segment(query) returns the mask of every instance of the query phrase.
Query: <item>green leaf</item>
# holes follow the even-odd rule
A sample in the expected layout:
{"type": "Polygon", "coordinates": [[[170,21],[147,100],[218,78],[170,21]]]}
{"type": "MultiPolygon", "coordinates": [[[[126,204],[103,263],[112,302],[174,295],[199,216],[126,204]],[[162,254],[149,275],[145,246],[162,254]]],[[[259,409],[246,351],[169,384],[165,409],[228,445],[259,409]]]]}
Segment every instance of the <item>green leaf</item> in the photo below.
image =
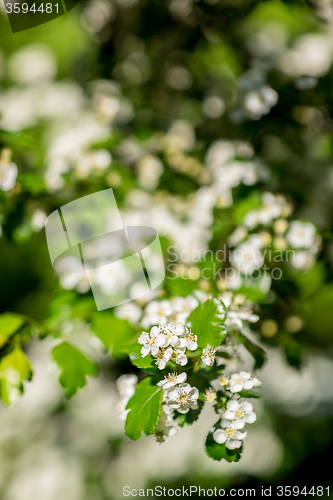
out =
{"type": "Polygon", "coordinates": [[[133,365],[134,365],[139,368],[145,369],[157,367],[153,357],[150,354],[144,357],[140,356],[136,356],[138,355],[134,353],[130,354],[130,359],[133,365]]]}
{"type": "Polygon", "coordinates": [[[197,421],[202,410],[204,405],[204,402],[199,400],[198,403],[198,408],[194,410],[190,409],[187,413],[183,414],[176,411],[175,412],[173,419],[178,421],[177,422],[180,427],[184,427],[186,425],[191,425],[196,421],[197,421]]]}
{"type": "Polygon", "coordinates": [[[260,395],[253,391],[248,390],[244,390],[237,393],[237,394],[244,398],[260,398],[260,395]]]}
{"type": "Polygon", "coordinates": [[[151,385],[150,376],[141,381],[138,385],[135,393],[128,403],[126,408],[130,410],[127,416],[125,427],[125,434],[133,440],[139,440],[143,430],[146,435],[151,435],[158,422],[159,415],[162,392],[161,388],[155,385],[151,385]]]}
{"type": "Polygon", "coordinates": [[[0,315],[0,348],[5,344],[8,339],[24,324],[25,320],[23,316],[17,314],[11,313],[5,313],[0,315]]]}
{"type": "Polygon", "coordinates": [[[224,339],[226,332],[225,327],[222,325],[226,318],[225,307],[222,301],[218,299],[209,299],[192,311],[188,319],[191,323],[193,332],[198,338],[198,347],[205,348],[209,343],[212,347],[216,347],[220,345],[224,339]]]}
{"type": "Polygon", "coordinates": [[[128,321],[117,318],[108,312],[104,313],[99,312],[93,316],[92,329],[96,336],[101,340],[107,351],[111,353],[116,358],[122,358],[126,357],[126,351],[125,347],[132,338],[132,328],[128,321]]]}
{"type": "Polygon", "coordinates": [[[246,348],[253,357],[255,361],[254,369],[260,369],[266,361],[267,355],[263,348],[251,340],[243,334],[240,334],[238,338],[239,338],[240,342],[242,342],[246,348]]]}
{"type": "Polygon", "coordinates": [[[23,381],[26,380],[31,380],[32,376],[32,371],[30,363],[23,351],[19,348],[16,348],[1,359],[0,366],[0,391],[1,397],[5,404],[9,406],[15,402],[20,395],[24,392],[23,381]]]}
{"type": "Polygon", "coordinates": [[[90,360],[83,354],[70,344],[66,342],[63,342],[55,347],[52,352],[53,358],[62,371],[59,380],[65,390],[67,398],[69,398],[75,394],[79,388],[85,387],[86,382],[86,376],[96,376],[98,372],[98,368],[96,364],[90,360]]]}
{"type": "Polygon", "coordinates": [[[217,461],[224,459],[229,462],[237,462],[240,460],[243,449],[243,446],[235,450],[229,450],[225,444],[219,444],[213,439],[213,435],[210,431],[207,436],[205,444],[205,449],[208,456],[213,459],[217,461]]]}

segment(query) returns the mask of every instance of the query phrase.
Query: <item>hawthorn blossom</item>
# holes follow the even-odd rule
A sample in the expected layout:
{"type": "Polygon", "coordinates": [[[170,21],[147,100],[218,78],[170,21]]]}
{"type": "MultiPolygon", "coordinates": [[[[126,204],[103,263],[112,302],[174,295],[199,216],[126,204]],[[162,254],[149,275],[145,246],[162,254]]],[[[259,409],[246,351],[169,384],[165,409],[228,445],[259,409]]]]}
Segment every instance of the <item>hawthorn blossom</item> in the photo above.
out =
{"type": "Polygon", "coordinates": [[[205,391],[205,400],[212,403],[216,400],[217,396],[217,394],[215,390],[211,388],[205,391]]]}
{"type": "Polygon", "coordinates": [[[160,328],[160,333],[159,337],[160,347],[166,348],[169,345],[175,348],[180,346],[180,338],[187,330],[183,324],[179,323],[177,325],[173,325],[168,323],[160,328]]]}
{"type": "Polygon", "coordinates": [[[144,312],[144,317],[142,323],[143,327],[147,328],[148,326],[156,324],[163,325],[168,324],[168,318],[172,313],[172,309],[171,304],[169,300],[164,300],[162,301],[153,301],[148,304],[144,312]]]}
{"type": "Polygon", "coordinates": [[[191,386],[187,383],[183,383],[175,387],[167,392],[166,399],[167,405],[172,409],[174,409],[183,414],[187,413],[191,409],[196,409],[197,405],[197,401],[199,396],[199,392],[197,388],[191,386]]]}
{"type": "Polygon", "coordinates": [[[171,437],[177,433],[176,428],[172,425],[173,421],[172,414],[166,404],[162,406],[162,411],[159,418],[158,422],[154,430],[152,435],[155,440],[159,443],[163,443],[167,441],[169,437],[171,437]]]}
{"type": "Polygon", "coordinates": [[[119,377],[116,382],[116,386],[118,395],[118,400],[115,404],[115,409],[120,412],[120,419],[125,421],[127,414],[131,410],[125,410],[128,402],[134,394],[136,389],[136,384],[139,380],[135,374],[126,374],[119,377]]]}
{"type": "Polygon", "coordinates": [[[203,350],[203,354],[201,358],[203,363],[208,366],[213,366],[215,359],[216,349],[215,349],[210,345],[208,344],[206,348],[203,350]]]}
{"type": "Polygon", "coordinates": [[[217,379],[220,386],[225,387],[229,384],[229,377],[222,375],[217,379]]]}
{"type": "Polygon", "coordinates": [[[143,332],[138,339],[138,342],[144,346],[141,349],[141,353],[143,357],[147,356],[150,352],[153,357],[157,355],[160,347],[163,343],[163,338],[160,337],[160,328],[155,326],[151,329],[150,333],[143,332]]]}
{"type": "Polygon", "coordinates": [[[193,334],[187,329],[185,330],[182,340],[181,338],[181,347],[185,347],[191,351],[195,351],[196,350],[198,346],[197,341],[197,336],[193,334]]]}
{"type": "Polygon", "coordinates": [[[173,349],[170,347],[166,349],[159,349],[156,355],[155,354],[156,362],[156,363],[159,369],[162,370],[166,367],[167,362],[171,359],[171,357],[173,354],[173,349]]]}
{"type": "Polygon", "coordinates": [[[17,176],[18,175],[18,171],[17,167],[15,163],[4,163],[0,160],[0,190],[4,191],[8,191],[12,189],[15,185],[17,176]]]}
{"type": "Polygon", "coordinates": [[[163,388],[164,390],[168,390],[174,387],[179,384],[182,384],[186,381],[187,377],[186,371],[179,374],[175,373],[177,372],[172,372],[165,376],[164,379],[157,383],[158,386],[163,388]]]}
{"type": "Polygon", "coordinates": [[[296,248],[310,248],[314,244],[316,231],[315,227],[312,223],[308,222],[304,222],[295,220],[290,223],[289,229],[286,238],[291,247],[296,248]]]}
{"type": "Polygon", "coordinates": [[[213,438],[217,443],[221,444],[225,444],[228,449],[232,450],[240,448],[242,444],[242,440],[246,438],[247,432],[245,431],[241,432],[234,423],[224,419],[222,419],[221,424],[221,429],[215,430],[213,434],[213,438]]]}
{"type": "Polygon", "coordinates": [[[227,403],[227,408],[223,415],[224,419],[236,421],[235,422],[236,427],[240,429],[243,428],[246,423],[250,424],[256,422],[256,415],[253,410],[253,407],[251,403],[247,401],[240,402],[235,400],[232,400],[227,403]]]}
{"type": "Polygon", "coordinates": [[[261,387],[261,382],[257,378],[252,376],[250,372],[240,371],[242,372],[232,374],[229,381],[229,387],[228,387],[231,392],[236,393],[245,390],[250,390],[254,387],[261,387]]]}
{"type": "Polygon", "coordinates": [[[186,365],[188,360],[187,361],[187,357],[185,353],[185,349],[175,349],[172,353],[170,359],[176,363],[182,366],[186,365]]]}

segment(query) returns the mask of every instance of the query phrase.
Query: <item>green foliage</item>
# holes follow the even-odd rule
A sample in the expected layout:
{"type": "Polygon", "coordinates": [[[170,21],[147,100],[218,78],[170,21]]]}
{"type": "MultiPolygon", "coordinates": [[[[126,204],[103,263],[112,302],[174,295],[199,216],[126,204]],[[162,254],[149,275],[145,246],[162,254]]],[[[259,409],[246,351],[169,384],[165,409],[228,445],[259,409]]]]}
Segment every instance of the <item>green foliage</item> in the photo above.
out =
{"type": "Polygon", "coordinates": [[[175,412],[173,419],[178,421],[177,422],[180,427],[184,427],[186,425],[191,425],[195,422],[197,421],[204,406],[204,402],[199,400],[198,401],[198,408],[193,410],[194,409],[190,409],[187,413],[183,414],[176,411],[175,412]]]}
{"type": "Polygon", "coordinates": [[[117,318],[108,312],[102,313],[98,313],[94,314],[92,324],[92,329],[95,334],[102,342],[106,350],[116,358],[122,358],[126,357],[125,348],[132,337],[132,329],[128,321],[117,318]]]}
{"type": "Polygon", "coordinates": [[[225,307],[222,301],[217,299],[209,299],[192,311],[188,319],[193,328],[193,333],[197,335],[198,339],[198,347],[205,348],[209,343],[212,347],[216,347],[221,344],[225,336],[226,332],[223,322],[225,321],[225,313],[221,313],[222,308],[224,311],[225,307]]]}
{"type": "Polygon", "coordinates": [[[1,398],[6,405],[9,406],[16,401],[16,399],[24,392],[23,381],[26,380],[31,380],[32,376],[32,369],[29,360],[21,349],[16,347],[12,351],[1,359],[0,364],[0,392],[1,398]]]}
{"type": "Polygon", "coordinates": [[[205,443],[205,449],[208,456],[213,459],[217,461],[221,461],[223,459],[229,462],[237,462],[240,460],[242,452],[242,446],[238,449],[234,450],[229,450],[225,444],[219,444],[213,439],[213,435],[210,431],[207,436],[205,443]]]}
{"type": "Polygon", "coordinates": [[[254,342],[245,335],[241,333],[240,335],[239,333],[239,338],[240,342],[242,342],[246,348],[253,357],[255,361],[254,368],[255,369],[259,369],[262,367],[266,360],[267,355],[263,348],[254,342]]]}
{"type": "Polygon", "coordinates": [[[79,388],[85,387],[86,381],[86,376],[96,376],[98,372],[98,368],[96,364],[90,360],[83,354],[70,344],[66,342],[62,342],[53,349],[52,354],[55,361],[61,370],[61,374],[59,380],[65,390],[67,398],[69,398],[75,394],[79,388]]]}
{"type": "Polygon", "coordinates": [[[125,432],[127,436],[134,440],[140,439],[143,430],[146,435],[150,435],[153,431],[157,424],[160,410],[162,391],[163,390],[155,385],[151,385],[151,379],[148,377],[139,382],[137,386],[136,392],[129,401],[126,408],[130,410],[127,416],[125,427],[125,432]]]}
{"type": "Polygon", "coordinates": [[[25,320],[23,316],[18,314],[10,313],[7,313],[0,315],[0,349],[4,345],[11,336],[24,324],[25,320]]]}

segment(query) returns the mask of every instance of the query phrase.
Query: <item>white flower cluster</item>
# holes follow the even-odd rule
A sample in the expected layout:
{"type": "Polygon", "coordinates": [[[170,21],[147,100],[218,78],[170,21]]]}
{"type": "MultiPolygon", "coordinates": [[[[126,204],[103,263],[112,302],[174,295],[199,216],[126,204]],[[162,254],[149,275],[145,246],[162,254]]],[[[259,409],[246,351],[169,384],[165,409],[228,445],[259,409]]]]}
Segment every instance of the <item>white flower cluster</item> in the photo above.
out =
{"type": "Polygon", "coordinates": [[[314,264],[316,255],[320,247],[321,239],[316,233],[316,228],[311,222],[304,222],[297,220],[295,220],[290,223],[286,236],[286,241],[294,250],[292,262],[293,266],[299,269],[305,269],[314,264]]]}
{"type": "Polygon", "coordinates": [[[256,414],[254,413],[252,404],[247,401],[240,402],[235,400],[232,400],[227,403],[227,407],[222,416],[221,423],[221,428],[216,429],[212,428],[213,438],[219,444],[225,444],[228,449],[233,450],[241,447],[243,439],[245,439],[247,432],[244,427],[246,423],[249,424],[256,422],[256,414]]]}
{"type": "Polygon", "coordinates": [[[136,389],[136,385],[138,381],[137,375],[133,374],[126,374],[119,377],[116,382],[116,386],[118,395],[118,400],[115,405],[115,409],[120,412],[120,416],[121,420],[126,420],[127,415],[130,410],[125,410],[128,402],[134,394],[136,389]]]}
{"type": "Polygon", "coordinates": [[[182,366],[186,365],[188,360],[187,359],[186,350],[195,351],[197,348],[197,336],[191,333],[187,327],[181,323],[174,325],[167,323],[166,325],[160,326],[155,326],[151,328],[150,333],[144,332],[140,335],[138,342],[142,345],[141,352],[143,358],[150,353],[155,358],[157,366],[160,370],[164,369],[168,361],[172,361],[182,366]]]}
{"type": "Polygon", "coordinates": [[[214,365],[215,359],[216,349],[214,349],[209,343],[205,349],[203,349],[203,353],[201,358],[203,363],[207,366],[211,366],[210,367],[214,365]]]}
{"type": "Polygon", "coordinates": [[[169,408],[183,414],[187,413],[191,409],[197,409],[197,401],[199,396],[199,392],[197,388],[186,383],[187,375],[184,371],[178,375],[175,373],[171,373],[166,376],[165,379],[158,383],[157,385],[163,388],[165,392],[164,395],[164,401],[169,408]]]}
{"type": "Polygon", "coordinates": [[[217,379],[219,383],[223,387],[233,393],[237,393],[244,390],[248,391],[256,387],[260,387],[262,385],[261,381],[250,373],[249,372],[241,371],[241,372],[233,374],[229,377],[223,375],[217,379]]]}
{"type": "Polygon", "coordinates": [[[168,323],[185,323],[189,315],[199,304],[197,299],[191,295],[186,297],[175,297],[169,300],[153,301],[148,304],[144,312],[143,318],[141,323],[144,329],[152,325],[165,325],[168,323]]]}

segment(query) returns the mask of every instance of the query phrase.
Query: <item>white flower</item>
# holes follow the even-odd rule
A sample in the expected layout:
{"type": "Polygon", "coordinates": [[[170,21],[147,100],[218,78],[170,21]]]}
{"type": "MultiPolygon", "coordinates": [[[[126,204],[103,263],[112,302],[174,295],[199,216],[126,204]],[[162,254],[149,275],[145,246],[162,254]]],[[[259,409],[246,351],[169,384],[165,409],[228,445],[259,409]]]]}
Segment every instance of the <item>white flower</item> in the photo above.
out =
{"type": "Polygon", "coordinates": [[[168,390],[175,386],[179,384],[183,384],[186,381],[187,377],[186,371],[179,374],[173,372],[164,377],[165,378],[156,384],[161,387],[165,390],[168,390]]]}
{"type": "Polygon", "coordinates": [[[115,409],[120,412],[120,419],[125,421],[127,414],[131,410],[126,410],[127,403],[134,394],[136,389],[135,389],[138,379],[135,374],[126,374],[119,377],[116,382],[116,386],[118,394],[118,400],[115,404],[115,409]]]}
{"type": "Polygon", "coordinates": [[[189,384],[185,383],[181,384],[167,392],[167,403],[170,408],[176,410],[180,413],[187,413],[191,409],[195,409],[199,395],[198,389],[195,387],[191,387],[189,384]]]}
{"type": "Polygon", "coordinates": [[[264,262],[264,258],[260,250],[262,246],[261,238],[255,238],[256,235],[252,235],[248,240],[240,244],[236,249],[232,251],[231,258],[232,265],[240,272],[247,274],[252,272],[256,269],[261,268],[264,262]]]}
{"type": "Polygon", "coordinates": [[[202,361],[205,365],[209,366],[213,366],[215,359],[215,355],[216,351],[213,347],[208,344],[206,348],[203,350],[202,361]]]}
{"type": "Polygon", "coordinates": [[[296,248],[310,248],[314,243],[316,231],[314,225],[308,222],[292,221],[290,224],[288,234],[287,232],[286,238],[291,247],[296,248]]]}
{"type": "Polygon", "coordinates": [[[171,304],[172,312],[170,317],[170,321],[174,323],[181,323],[185,324],[186,321],[191,312],[198,306],[198,300],[194,297],[190,295],[186,297],[176,297],[171,299],[171,304]]]}
{"type": "Polygon", "coordinates": [[[163,342],[163,338],[161,338],[160,333],[160,327],[154,326],[149,333],[143,332],[138,339],[138,342],[144,346],[141,349],[142,358],[143,357],[147,356],[150,352],[153,356],[157,355],[160,347],[163,342]]]}
{"type": "Polygon", "coordinates": [[[268,114],[273,106],[277,103],[278,99],[278,95],[275,90],[268,86],[264,86],[259,89],[251,91],[245,95],[244,102],[244,106],[245,108],[253,119],[257,119],[264,115],[268,114]]]}
{"type": "Polygon", "coordinates": [[[213,438],[217,443],[221,444],[225,443],[226,447],[231,450],[239,448],[242,444],[242,440],[246,438],[247,432],[240,432],[235,423],[224,419],[222,419],[221,424],[222,429],[217,429],[213,434],[213,438]]]}
{"type": "Polygon", "coordinates": [[[205,400],[212,403],[216,400],[217,396],[217,394],[215,390],[211,388],[205,391],[205,400]]]}
{"type": "Polygon", "coordinates": [[[126,319],[133,325],[137,324],[142,314],[142,310],[140,306],[139,306],[133,302],[130,302],[117,307],[115,310],[115,316],[121,319],[126,319]]]}
{"type": "Polygon", "coordinates": [[[185,349],[175,349],[172,353],[170,359],[176,363],[182,366],[186,365],[188,360],[187,361],[187,357],[185,353],[185,349]]]}
{"type": "Polygon", "coordinates": [[[183,324],[179,323],[176,326],[169,323],[160,328],[160,334],[159,338],[160,346],[164,348],[170,345],[175,348],[180,346],[181,343],[180,338],[187,330],[183,324]]]}
{"type": "Polygon", "coordinates": [[[14,187],[16,182],[17,174],[18,176],[18,171],[17,167],[15,163],[11,163],[5,164],[1,162],[0,163],[0,190],[7,191],[8,191],[14,187]]]}
{"type": "Polygon", "coordinates": [[[180,340],[180,345],[181,347],[185,347],[191,351],[195,351],[196,350],[198,346],[197,341],[197,336],[192,333],[186,328],[184,334],[180,340]]]}
{"type": "Polygon", "coordinates": [[[172,348],[168,347],[167,349],[159,349],[157,353],[154,357],[156,358],[156,363],[159,369],[162,370],[166,367],[167,362],[171,359],[171,357],[174,353],[172,348]]]}
{"type": "Polygon", "coordinates": [[[165,300],[161,301],[153,301],[148,304],[144,312],[144,317],[142,323],[143,327],[147,328],[148,326],[156,324],[161,325],[165,325],[168,321],[169,316],[172,314],[172,309],[171,304],[169,300],[165,300]]]}
{"type": "Polygon", "coordinates": [[[229,381],[229,390],[234,393],[236,393],[245,390],[250,390],[254,387],[258,387],[261,386],[261,382],[257,378],[252,376],[249,372],[241,371],[241,372],[232,374],[229,381]]]}
{"type": "Polygon", "coordinates": [[[256,414],[254,413],[252,404],[248,401],[244,401],[240,403],[238,401],[232,400],[227,403],[227,408],[224,413],[223,417],[228,420],[234,420],[236,427],[240,429],[243,428],[246,423],[250,424],[256,422],[256,414]]]}
{"type": "Polygon", "coordinates": [[[158,443],[162,443],[167,441],[169,437],[171,437],[176,434],[176,428],[172,425],[173,421],[172,416],[169,412],[170,412],[169,408],[165,405],[163,405],[161,414],[158,421],[157,425],[153,432],[153,437],[158,443]]]}

